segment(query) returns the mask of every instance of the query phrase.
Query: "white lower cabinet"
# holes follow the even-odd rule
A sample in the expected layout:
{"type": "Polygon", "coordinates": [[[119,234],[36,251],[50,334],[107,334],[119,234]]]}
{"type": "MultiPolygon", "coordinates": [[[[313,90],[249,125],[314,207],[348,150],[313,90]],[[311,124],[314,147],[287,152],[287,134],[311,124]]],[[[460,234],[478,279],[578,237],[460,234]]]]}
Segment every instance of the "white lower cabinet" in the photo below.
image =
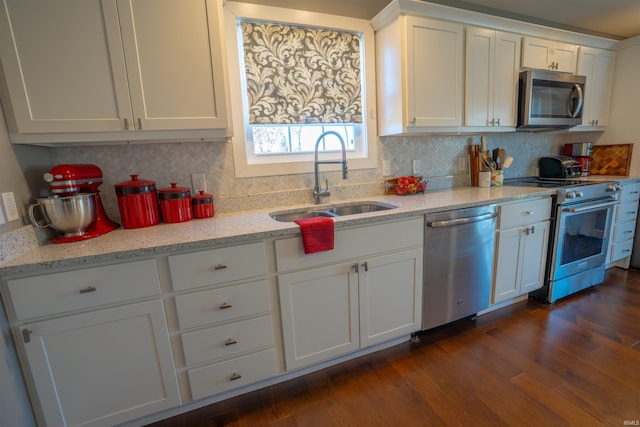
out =
{"type": "Polygon", "coordinates": [[[607,255],[607,267],[618,266],[624,268],[628,268],[630,264],[630,258],[633,248],[637,217],[638,217],[640,194],[640,181],[630,179],[621,181],[622,188],[620,202],[615,208],[610,234],[607,255]]]}
{"type": "Polygon", "coordinates": [[[491,303],[494,304],[514,298],[542,287],[544,282],[545,265],[549,234],[549,223],[551,202],[549,198],[513,203],[499,206],[498,230],[496,234],[496,245],[493,287],[491,303]]]}
{"type": "MultiPolygon", "coordinates": [[[[319,263],[328,262],[333,258],[345,261],[278,275],[278,283],[286,369],[291,370],[323,361],[373,345],[411,334],[420,329],[422,290],[422,218],[412,220],[336,232],[336,247],[333,251],[308,255],[304,258],[307,266],[316,254],[319,263]],[[391,253],[358,258],[354,258],[347,242],[353,242],[355,233],[365,240],[357,241],[362,252],[375,250],[382,241],[390,247],[420,246],[391,253]],[[341,248],[340,242],[345,242],[345,248],[341,248]]],[[[299,256],[301,249],[292,252],[291,244],[296,247],[298,238],[276,241],[276,255],[280,266],[292,266],[291,259],[299,256]]]]}
{"type": "Polygon", "coordinates": [[[252,243],[169,256],[168,260],[172,287],[176,291],[187,291],[174,296],[178,329],[184,360],[178,367],[180,375],[185,375],[188,386],[183,400],[201,399],[276,376],[280,371],[275,343],[274,322],[272,314],[272,286],[267,278],[266,246],[264,242],[252,243]]]}
{"type": "Polygon", "coordinates": [[[110,426],[181,404],[162,302],[155,300],[25,325],[20,329],[24,340],[24,347],[41,409],[47,426],[110,426]]]}
{"type": "Polygon", "coordinates": [[[48,426],[111,426],[173,407],[181,403],[173,357],[155,260],[145,260],[128,263],[12,279],[2,288],[5,305],[11,309],[9,318],[22,355],[31,395],[39,423],[48,426]]]}

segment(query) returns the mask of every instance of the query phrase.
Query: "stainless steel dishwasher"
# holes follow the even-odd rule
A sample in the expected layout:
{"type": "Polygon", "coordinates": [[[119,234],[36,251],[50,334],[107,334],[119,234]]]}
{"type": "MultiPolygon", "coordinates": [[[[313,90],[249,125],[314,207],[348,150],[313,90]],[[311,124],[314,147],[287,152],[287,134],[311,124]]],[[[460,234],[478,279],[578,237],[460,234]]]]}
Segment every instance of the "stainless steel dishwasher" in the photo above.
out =
{"type": "Polygon", "coordinates": [[[479,207],[460,209],[426,215],[425,234],[422,330],[426,330],[473,315],[489,306],[492,277],[496,220],[496,205],[486,205],[479,207]]]}

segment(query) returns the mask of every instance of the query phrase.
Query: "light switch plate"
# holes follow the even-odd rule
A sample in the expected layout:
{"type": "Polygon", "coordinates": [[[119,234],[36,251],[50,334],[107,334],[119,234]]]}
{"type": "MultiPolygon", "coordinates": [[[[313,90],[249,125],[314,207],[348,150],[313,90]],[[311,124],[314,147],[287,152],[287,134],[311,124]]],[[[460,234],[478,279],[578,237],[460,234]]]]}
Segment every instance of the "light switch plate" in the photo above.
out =
{"type": "Polygon", "coordinates": [[[7,218],[7,221],[11,222],[19,219],[19,216],[15,200],[14,193],[12,192],[2,192],[2,197],[7,218]]]}
{"type": "Polygon", "coordinates": [[[383,160],[382,163],[382,175],[385,176],[389,176],[391,175],[391,171],[390,160],[383,160]]]}

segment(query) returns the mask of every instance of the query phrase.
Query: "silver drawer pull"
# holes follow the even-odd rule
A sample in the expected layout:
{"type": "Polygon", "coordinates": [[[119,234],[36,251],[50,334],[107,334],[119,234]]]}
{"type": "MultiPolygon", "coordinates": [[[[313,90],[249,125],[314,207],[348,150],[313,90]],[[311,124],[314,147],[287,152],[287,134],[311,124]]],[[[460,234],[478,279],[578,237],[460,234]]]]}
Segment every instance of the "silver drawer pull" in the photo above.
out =
{"type": "Polygon", "coordinates": [[[627,253],[632,251],[629,249],[623,249],[622,252],[627,253]]]}
{"type": "Polygon", "coordinates": [[[80,294],[84,294],[94,292],[97,290],[96,287],[92,286],[89,286],[85,288],[80,290],[79,292],[80,294]]]}
{"type": "Polygon", "coordinates": [[[227,265],[222,264],[218,264],[213,267],[213,269],[214,271],[226,269],[227,267],[227,265]]]}
{"type": "Polygon", "coordinates": [[[223,303],[218,307],[221,309],[227,309],[232,308],[232,305],[228,303],[225,302],[223,303]]]}
{"type": "Polygon", "coordinates": [[[628,211],[627,214],[632,215],[636,213],[636,211],[628,211]]]}
{"type": "Polygon", "coordinates": [[[528,216],[533,215],[535,214],[535,211],[525,211],[525,215],[530,215],[528,216]]]}
{"type": "Polygon", "coordinates": [[[230,378],[230,381],[234,381],[242,378],[242,376],[237,373],[233,373],[230,378]]]}
{"type": "Polygon", "coordinates": [[[633,234],[634,232],[634,230],[627,230],[623,233],[628,234],[633,234]]]}
{"type": "Polygon", "coordinates": [[[227,346],[237,344],[237,340],[230,338],[225,341],[225,346],[227,346]]]}

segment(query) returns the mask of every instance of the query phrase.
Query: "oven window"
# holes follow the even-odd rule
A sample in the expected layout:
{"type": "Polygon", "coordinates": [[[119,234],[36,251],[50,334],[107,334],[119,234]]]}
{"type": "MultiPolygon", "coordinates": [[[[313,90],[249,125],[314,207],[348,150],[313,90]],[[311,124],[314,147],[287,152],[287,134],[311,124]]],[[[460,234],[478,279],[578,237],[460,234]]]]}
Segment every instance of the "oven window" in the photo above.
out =
{"type": "Polygon", "coordinates": [[[605,245],[606,238],[605,234],[606,230],[608,209],[605,209],[577,214],[567,217],[565,222],[565,226],[563,232],[564,236],[561,254],[561,265],[565,265],[574,262],[586,259],[592,256],[603,254],[606,250],[605,245]]]}

